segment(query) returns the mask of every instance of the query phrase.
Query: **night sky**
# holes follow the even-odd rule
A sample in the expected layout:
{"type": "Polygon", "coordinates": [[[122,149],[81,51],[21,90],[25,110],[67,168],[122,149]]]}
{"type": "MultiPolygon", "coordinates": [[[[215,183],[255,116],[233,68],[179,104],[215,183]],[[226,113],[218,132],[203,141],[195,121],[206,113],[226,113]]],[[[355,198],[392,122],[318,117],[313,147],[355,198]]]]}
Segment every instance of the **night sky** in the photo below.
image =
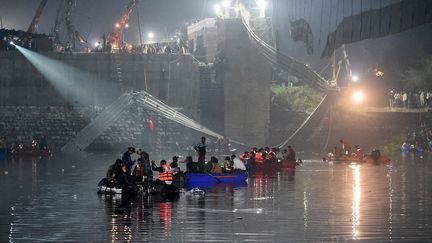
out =
{"type": "MultiPolygon", "coordinates": [[[[183,25],[190,21],[206,17],[214,17],[212,6],[219,1],[213,0],[182,0],[178,1],[170,0],[140,0],[138,3],[138,11],[135,7],[130,16],[130,28],[124,32],[126,40],[135,43],[139,43],[139,34],[137,16],[139,11],[142,34],[144,37],[149,31],[154,32],[158,37],[172,34],[183,25]]],[[[77,4],[72,17],[73,23],[78,31],[87,39],[89,43],[93,43],[103,34],[112,32],[115,23],[126,7],[128,0],[77,0],[77,4]]],[[[3,27],[10,29],[22,29],[27,30],[30,23],[40,2],[39,0],[0,0],[0,15],[3,19],[3,27]]],[[[61,1],[59,0],[49,0],[41,17],[40,23],[37,32],[42,33],[51,33],[55,20],[58,7],[61,1]]]]}

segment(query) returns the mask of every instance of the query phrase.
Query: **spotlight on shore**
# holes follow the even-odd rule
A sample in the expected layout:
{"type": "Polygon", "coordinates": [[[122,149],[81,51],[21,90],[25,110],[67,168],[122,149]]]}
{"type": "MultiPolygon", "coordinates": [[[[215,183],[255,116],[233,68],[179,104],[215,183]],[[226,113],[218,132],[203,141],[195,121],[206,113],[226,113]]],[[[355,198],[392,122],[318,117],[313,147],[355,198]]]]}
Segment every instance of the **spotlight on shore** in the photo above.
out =
{"type": "Polygon", "coordinates": [[[45,78],[69,103],[81,106],[87,106],[93,104],[99,104],[112,101],[112,98],[116,96],[118,89],[114,83],[104,80],[90,73],[65,64],[60,61],[51,58],[29,50],[14,44],[14,47],[23,54],[26,58],[45,78]]]}

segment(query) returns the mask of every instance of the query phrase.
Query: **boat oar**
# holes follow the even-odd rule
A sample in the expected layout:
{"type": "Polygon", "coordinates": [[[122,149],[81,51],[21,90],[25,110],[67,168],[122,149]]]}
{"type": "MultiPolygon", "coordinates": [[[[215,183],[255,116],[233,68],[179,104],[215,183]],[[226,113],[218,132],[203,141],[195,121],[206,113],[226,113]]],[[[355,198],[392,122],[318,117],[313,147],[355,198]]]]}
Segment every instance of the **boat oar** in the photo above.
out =
{"type": "Polygon", "coordinates": [[[211,173],[207,172],[205,173],[207,174],[217,181],[219,183],[221,183],[221,180],[212,175],[211,173]]]}

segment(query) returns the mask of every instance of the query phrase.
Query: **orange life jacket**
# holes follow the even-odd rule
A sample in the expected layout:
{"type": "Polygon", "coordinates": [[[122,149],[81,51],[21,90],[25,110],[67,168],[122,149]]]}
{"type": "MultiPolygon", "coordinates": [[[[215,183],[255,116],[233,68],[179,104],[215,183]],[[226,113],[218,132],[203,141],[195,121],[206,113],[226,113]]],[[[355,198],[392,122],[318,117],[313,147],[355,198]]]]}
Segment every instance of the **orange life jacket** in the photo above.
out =
{"type": "Polygon", "coordinates": [[[138,163],[135,168],[135,176],[144,176],[144,173],[142,172],[140,164],[138,163]]]}
{"type": "Polygon", "coordinates": [[[171,167],[168,165],[163,165],[164,172],[160,172],[159,175],[159,179],[162,181],[172,181],[173,179],[173,173],[171,167]]]}
{"type": "Polygon", "coordinates": [[[240,156],[240,160],[243,161],[248,158],[248,154],[245,153],[240,156]]]}
{"type": "Polygon", "coordinates": [[[255,156],[255,162],[258,163],[263,163],[264,161],[264,157],[263,159],[262,154],[261,152],[257,152],[255,156]]]}

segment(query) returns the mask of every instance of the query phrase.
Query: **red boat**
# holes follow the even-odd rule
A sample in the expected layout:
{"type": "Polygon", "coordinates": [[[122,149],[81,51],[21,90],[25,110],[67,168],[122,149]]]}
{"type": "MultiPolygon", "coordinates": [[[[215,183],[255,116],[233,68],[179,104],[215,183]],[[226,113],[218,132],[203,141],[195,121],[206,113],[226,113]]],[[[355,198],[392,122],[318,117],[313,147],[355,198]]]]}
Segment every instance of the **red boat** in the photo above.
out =
{"type": "Polygon", "coordinates": [[[255,163],[255,167],[257,171],[272,171],[279,170],[281,168],[279,164],[280,163],[268,162],[264,162],[260,163],[255,163]]]}
{"type": "Polygon", "coordinates": [[[281,167],[285,169],[295,170],[297,164],[295,160],[281,160],[280,163],[281,163],[281,167]]]}

